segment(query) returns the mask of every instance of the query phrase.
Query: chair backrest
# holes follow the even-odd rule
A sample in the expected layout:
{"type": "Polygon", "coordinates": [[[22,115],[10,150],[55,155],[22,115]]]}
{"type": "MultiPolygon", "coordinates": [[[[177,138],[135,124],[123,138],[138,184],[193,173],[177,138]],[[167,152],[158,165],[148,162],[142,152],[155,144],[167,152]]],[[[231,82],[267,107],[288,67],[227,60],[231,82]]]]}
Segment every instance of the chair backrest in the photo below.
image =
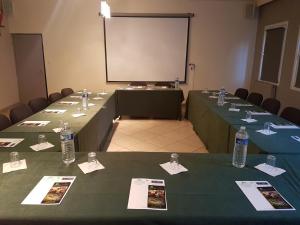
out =
{"type": "Polygon", "coordinates": [[[58,100],[64,97],[60,94],[62,93],[55,92],[55,93],[50,94],[48,98],[49,102],[52,103],[53,103],[58,100]]]}
{"type": "Polygon", "coordinates": [[[252,93],[251,92],[247,98],[247,101],[255,105],[260,106],[263,99],[263,95],[259,93],[253,92],[252,93]]]}
{"type": "Polygon", "coordinates": [[[9,119],[4,115],[0,114],[0,131],[5,129],[11,125],[11,123],[9,119]]]}
{"type": "Polygon", "coordinates": [[[299,127],[300,125],[300,110],[296,108],[292,107],[287,107],[282,111],[280,116],[285,119],[298,125],[299,127]]]}
{"type": "Polygon", "coordinates": [[[172,83],[170,82],[157,82],[156,81],[155,86],[161,86],[159,87],[163,86],[170,87],[168,88],[172,87],[172,83]]]}
{"type": "Polygon", "coordinates": [[[239,88],[236,90],[234,95],[242,99],[246,100],[248,96],[248,90],[243,88],[239,88]]]}
{"type": "Polygon", "coordinates": [[[268,111],[269,112],[274,114],[277,115],[281,105],[280,101],[274,98],[268,98],[264,100],[262,104],[262,108],[268,111]]]}
{"type": "Polygon", "coordinates": [[[72,88],[63,88],[61,91],[62,96],[65,97],[75,92],[73,90],[72,88]]]}
{"type": "Polygon", "coordinates": [[[15,107],[10,110],[10,119],[13,124],[14,124],[32,115],[33,113],[31,109],[28,105],[23,104],[19,104],[19,105],[15,107]]]}
{"type": "Polygon", "coordinates": [[[131,86],[147,86],[147,83],[146,82],[138,81],[133,81],[135,82],[131,82],[130,85],[131,86]]]}
{"type": "Polygon", "coordinates": [[[44,109],[48,106],[48,102],[46,98],[40,97],[41,98],[37,98],[30,100],[28,104],[31,109],[33,112],[34,113],[38,112],[44,109]]]}

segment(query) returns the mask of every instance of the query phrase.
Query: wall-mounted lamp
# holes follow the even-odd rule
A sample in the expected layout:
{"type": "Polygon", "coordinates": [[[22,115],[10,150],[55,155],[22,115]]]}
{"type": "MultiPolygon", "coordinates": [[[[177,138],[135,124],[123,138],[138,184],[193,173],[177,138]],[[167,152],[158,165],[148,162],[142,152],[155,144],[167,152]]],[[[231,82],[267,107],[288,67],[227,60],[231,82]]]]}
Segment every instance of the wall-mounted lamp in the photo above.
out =
{"type": "Polygon", "coordinates": [[[111,18],[111,14],[110,7],[107,2],[106,0],[104,1],[102,0],[101,2],[101,6],[100,10],[101,14],[104,18],[111,18]]]}

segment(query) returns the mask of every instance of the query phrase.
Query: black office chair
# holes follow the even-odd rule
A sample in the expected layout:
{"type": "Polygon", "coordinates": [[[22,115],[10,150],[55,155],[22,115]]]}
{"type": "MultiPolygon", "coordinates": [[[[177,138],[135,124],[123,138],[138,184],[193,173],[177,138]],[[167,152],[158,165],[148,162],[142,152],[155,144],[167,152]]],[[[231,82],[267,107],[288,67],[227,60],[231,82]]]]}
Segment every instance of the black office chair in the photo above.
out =
{"type": "Polygon", "coordinates": [[[22,104],[20,104],[10,110],[10,119],[12,123],[13,124],[14,124],[32,115],[33,113],[31,109],[28,105],[22,104]]]}
{"type": "Polygon", "coordinates": [[[146,82],[138,81],[133,81],[135,82],[131,82],[130,85],[131,86],[147,86],[147,83],[146,82]]]}
{"type": "Polygon", "coordinates": [[[75,92],[73,90],[72,88],[63,88],[61,91],[62,96],[65,97],[75,92]]]}
{"type": "Polygon", "coordinates": [[[263,99],[263,95],[259,93],[253,92],[252,93],[251,92],[247,98],[247,101],[255,105],[260,106],[263,99]]]}
{"type": "Polygon", "coordinates": [[[42,97],[38,97],[40,98],[37,98],[30,100],[28,104],[31,109],[33,112],[34,113],[38,112],[44,109],[49,105],[47,99],[42,97]]]}
{"type": "Polygon", "coordinates": [[[0,114],[0,131],[5,129],[10,126],[11,126],[11,123],[9,119],[4,115],[0,114]]]}
{"type": "Polygon", "coordinates": [[[157,82],[156,81],[155,86],[162,87],[164,86],[170,88],[172,87],[172,83],[170,82],[157,82]]]}
{"type": "Polygon", "coordinates": [[[239,88],[236,90],[234,95],[242,99],[246,100],[248,96],[248,90],[243,88],[239,88]]]}
{"type": "Polygon", "coordinates": [[[282,111],[280,116],[285,119],[300,126],[300,110],[296,108],[292,107],[287,107],[282,111]]]}
{"type": "Polygon", "coordinates": [[[262,108],[269,112],[274,114],[277,115],[281,105],[280,101],[274,98],[268,98],[264,100],[262,104],[262,108]]]}
{"type": "Polygon", "coordinates": [[[63,98],[62,94],[57,92],[50,94],[48,98],[49,102],[52,103],[56,102],[57,101],[62,98],[63,98]]]}

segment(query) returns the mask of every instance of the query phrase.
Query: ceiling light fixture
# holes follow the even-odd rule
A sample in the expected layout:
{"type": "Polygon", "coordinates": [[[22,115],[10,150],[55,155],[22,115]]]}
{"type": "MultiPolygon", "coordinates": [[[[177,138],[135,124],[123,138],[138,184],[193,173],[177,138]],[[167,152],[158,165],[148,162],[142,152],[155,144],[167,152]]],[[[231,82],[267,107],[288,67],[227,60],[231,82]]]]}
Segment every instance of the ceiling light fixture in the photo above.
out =
{"type": "Polygon", "coordinates": [[[108,1],[101,1],[101,11],[100,11],[102,16],[105,18],[111,18],[111,14],[110,7],[107,2],[108,1]]]}

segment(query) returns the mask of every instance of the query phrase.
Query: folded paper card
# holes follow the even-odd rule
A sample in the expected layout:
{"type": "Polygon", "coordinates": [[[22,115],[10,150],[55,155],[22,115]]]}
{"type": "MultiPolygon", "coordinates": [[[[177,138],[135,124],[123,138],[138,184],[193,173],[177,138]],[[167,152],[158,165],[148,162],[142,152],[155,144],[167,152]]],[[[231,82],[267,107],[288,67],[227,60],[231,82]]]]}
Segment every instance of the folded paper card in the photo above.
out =
{"type": "Polygon", "coordinates": [[[230,108],[227,110],[234,112],[239,112],[241,110],[237,108],[230,108]]]}
{"type": "Polygon", "coordinates": [[[52,130],[56,133],[60,133],[62,129],[63,128],[53,128],[52,130]]]}
{"type": "Polygon", "coordinates": [[[71,115],[75,118],[83,116],[87,116],[86,115],[85,113],[75,113],[71,115]]]}
{"type": "Polygon", "coordinates": [[[167,171],[170,175],[174,175],[179,173],[188,171],[189,170],[185,168],[185,167],[180,164],[167,162],[168,163],[160,164],[160,165],[163,169],[167,171]]]}
{"type": "Polygon", "coordinates": [[[278,124],[270,123],[270,126],[275,129],[299,129],[299,127],[295,125],[291,124],[278,124]]]}
{"type": "Polygon", "coordinates": [[[30,148],[34,150],[35,151],[39,151],[54,147],[54,145],[48,142],[43,142],[45,143],[42,143],[30,146],[30,148]]]}
{"type": "Polygon", "coordinates": [[[242,119],[240,120],[244,121],[248,123],[253,123],[258,121],[254,119],[242,119]]]}
{"type": "Polygon", "coordinates": [[[271,113],[267,112],[262,112],[248,111],[252,114],[250,115],[257,115],[255,116],[264,115],[273,115],[271,113]]]}
{"type": "Polygon", "coordinates": [[[79,104],[79,102],[73,101],[62,101],[58,102],[58,104],[69,105],[74,105],[79,104]]]}
{"type": "Polygon", "coordinates": [[[278,133],[271,130],[267,130],[261,129],[263,130],[259,130],[255,131],[265,135],[270,136],[268,135],[272,135],[278,133]]]}
{"type": "Polygon", "coordinates": [[[103,98],[101,97],[94,97],[93,100],[103,100],[103,98]]]}
{"type": "Polygon", "coordinates": [[[252,104],[248,104],[236,103],[238,104],[234,104],[238,107],[249,107],[254,106],[252,104]]]}
{"type": "Polygon", "coordinates": [[[49,123],[51,122],[49,121],[25,121],[21,123],[16,126],[32,127],[40,127],[45,126],[49,123]]]}
{"type": "Polygon", "coordinates": [[[105,168],[98,160],[95,162],[86,162],[79,164],[78,165],[80,169],[81,169],[84,174],[90,173],[94,171],[103,169],[105,168]]]}
{"type": "Polygon", "coordinates": [[[6,173],[19,170],[27,169],[27,166],[26,161],[27,160],[24,159],[14,162],[3,163],[3,173],[6,173]]]}
{"type": "Polygon", "coordinates": [[[261,163],[263,164],[260,164],[254,167],[257,169],[265,173],[274,177],[279,175],[287,171],[284,171],[286,170],[276,167],[274,167],[265,163],[261,163]]]}
{"type": "Polygon", "coordinates": [[[65,113],[66,111],[67,110],[57,109],[45,109],[44,112],[46,113],[61,114],[65,113]]]}
{"type": "Polygon", "coordinates": [[[20,138],[22,139],[14,138],[0,138],[0,147],[4,147],[5,148],[10,147],[14,147],[18,145],[18,144],[24,140],[25,139],[20,138]]]}

